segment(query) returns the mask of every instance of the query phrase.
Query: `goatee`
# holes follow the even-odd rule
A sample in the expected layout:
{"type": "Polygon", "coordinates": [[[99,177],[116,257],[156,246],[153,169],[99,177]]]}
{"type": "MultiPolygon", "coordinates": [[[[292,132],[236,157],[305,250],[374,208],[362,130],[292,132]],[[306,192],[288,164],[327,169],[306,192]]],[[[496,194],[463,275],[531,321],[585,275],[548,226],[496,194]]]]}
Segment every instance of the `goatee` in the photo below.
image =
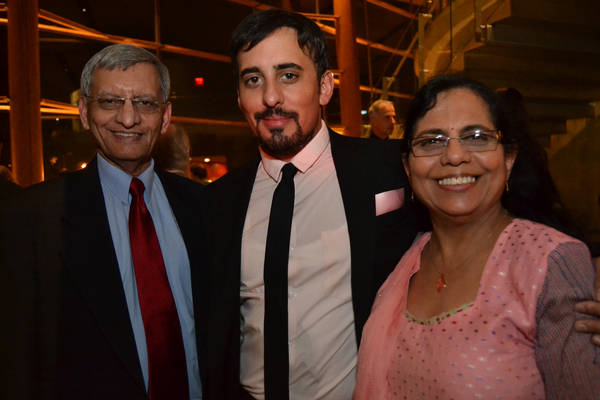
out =
{"type": "Polygon", "coordinates": [[[268,154],[277,158],[283,158],[297,153],[311,141],[315,134],[315,130],[305,133],[299,123],[299,116],[297,112],[285,110],[281,108],[271,108],[263,111],[255,113],[254,116],[256,123],[256,137],[259,142],[260,147],[268,154]],[[291,134],[286,136],[283,128],[277,128],[269,129],[270,137],[265,137],[260,132],[259,124],[261,120],[274,115],[293,119],[297,127],[295,131],[291,134]]]}

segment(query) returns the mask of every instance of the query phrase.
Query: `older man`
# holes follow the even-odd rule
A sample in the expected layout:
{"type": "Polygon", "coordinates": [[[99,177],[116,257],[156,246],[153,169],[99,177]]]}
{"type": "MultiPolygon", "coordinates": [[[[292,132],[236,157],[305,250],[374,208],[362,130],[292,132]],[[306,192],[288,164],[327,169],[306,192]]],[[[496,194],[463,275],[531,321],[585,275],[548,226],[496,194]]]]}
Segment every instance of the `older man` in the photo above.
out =
{"type": "Polygon", "coordinates": [[[369,119],[370,119],[371,133],[370,138],[379,139],[388,139],[393,133],[396,120],[395,108],[392,102],[385,100],[376,100],[371,106],[368,111],[369,119]]]}
{"type": "Polygon", "coordinates": [[[0,398],[6,399],[201,399],[200,369],[202,358],[198,356],[201,332],[195,327],[204,291],[200,286],[203,256],[202,221],[198,212],[203,201],[202,187],[188,179],[154,170],[151,152],[157,137],[167,130],[171,114],[169,73],[166,68],[148,51],[129,45],[112,45],[97,53],[87,64],[82,74],[79,110],[83,126],[91,132],[98,144],[98,153],[85,169],[26,189],[5,204],[0,213],[0,398]]]}

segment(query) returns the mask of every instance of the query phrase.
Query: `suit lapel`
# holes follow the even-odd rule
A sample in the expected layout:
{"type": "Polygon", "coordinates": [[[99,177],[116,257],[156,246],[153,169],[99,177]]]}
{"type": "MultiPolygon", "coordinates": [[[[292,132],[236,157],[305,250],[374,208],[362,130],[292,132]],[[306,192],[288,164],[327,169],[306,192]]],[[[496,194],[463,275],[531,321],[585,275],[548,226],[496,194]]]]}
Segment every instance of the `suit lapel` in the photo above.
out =
{"type": "Polygon", "coordinates": [[[64,243],[62,257],[91,312],[96,319],[101,330],[117,355],[139,385],[145,390],[145,386],[140,366],[116,255],[114,248],[103,195],[97,168],[97,162],[95,158],[85,169],[67,177],[65,184],[63,219],[64,243]]]}
{"type": "MultiPolygon", "coordinates": [[[[367,307],[365,316],[365,307],[360,306],[369,298],[373,279],[373,261],[371,257],[374,244],[375,230],[375,199],[371,190],[367,190],[369,178],[366,174],[365,161],[363,157],[364,152],[359,149],[359,140],[348,140],[330,130],[331,145],[332,155],[341,192],[349,231],[351,250],[351,274],[353,305],[355,316],[355,322],[365,321],[371,306],[367,307]]],[[[357,335],[361,331],[357,325],[357,335]]]]}
{"type": "Polygon", "coordinates": [[[238,395],[240,354],[239,342],[240,338],[240,293],[242,236],[249,203],[260,159],[258,156],[254,161],[225,176],[207,187],[214,214],[212,224],[214,228],[209,234],[211,259],[211,299],[213,299],[208,317],[211,324],[207,327],[207,338],[211,345],[208,349],[210,366],[209,379],[212,390],[216,393],[229,393],[232,398],[238,395]]]}
{"type": "MultiPolygon", "coordinates": [[[[240,239],[236,245],[240,247],[236,250],[237,254],[241,254],[242,237],[248,208],[258,168],[260,164],[260,155],[239,175],[236,184],[240,191],[239,196],[236,196],[235,203],[233,209],[237,211],[240,215],[236,218],[234,220],[235,237],[240,239]]],[[[241,267],[241,257],[240,259],[240,269],[241,267]]]]}

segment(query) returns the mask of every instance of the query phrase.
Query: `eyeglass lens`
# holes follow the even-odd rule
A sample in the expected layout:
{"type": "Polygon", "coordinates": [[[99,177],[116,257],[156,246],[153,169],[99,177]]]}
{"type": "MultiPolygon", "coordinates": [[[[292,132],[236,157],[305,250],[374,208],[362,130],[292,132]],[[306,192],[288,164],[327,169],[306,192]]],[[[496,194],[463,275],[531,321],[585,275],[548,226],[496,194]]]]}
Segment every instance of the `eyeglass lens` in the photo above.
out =
{"type": "Polygon", "coordinates": [[[442,154],[448,146],[451,139],[457,139],[465,151],[474,152],[487,151],[496,150],[499,139],[498,134],[494,131],[485,131],[477,130],[463,134],[459,137],[450,138],[444,135],[424,136],[417,138],[412,141],[412,151],[415,156],[430,156],[442,154]]]}
{"type": "Polygon", "coordinates": [[[117,110],[123,107],[126,100],[130,100],[134,108],[138,111],[142,113],[153,113],[157,111],[160,107],[159,103],[155,101],[144,99],[140,99],[122,98],[106,96],[102,96],[95,98],[99,107],[106,110],[117,110]]]}

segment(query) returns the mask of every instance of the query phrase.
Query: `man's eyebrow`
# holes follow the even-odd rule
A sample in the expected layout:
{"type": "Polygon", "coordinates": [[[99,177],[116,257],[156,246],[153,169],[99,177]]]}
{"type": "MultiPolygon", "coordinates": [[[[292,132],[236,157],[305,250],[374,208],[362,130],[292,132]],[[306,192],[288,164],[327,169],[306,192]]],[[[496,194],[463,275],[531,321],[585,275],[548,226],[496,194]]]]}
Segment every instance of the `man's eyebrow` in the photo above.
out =
{"type": "Polygon", "coordinates": [[[281,70],[290,69],[299,70],[303,70],[303,68],[299,65],[295,63],[282,63],[284,64],[279,64],[275,66],[275,70],[279,71],[281,70]]]}
{"type": "Polygon", "coordinates": [[[254,73],[260,72],[260,69],[257,67],[249,67],[251,68],[246,68],[241,71],[240,73],[240,77],[244,77],[244,76],[249,74],[254,73]]]}
{"type": "MultiPolygon", "coordinates": [[[[114,92],[107,91],[103,91],[92,97],[105,97],[122,98],[126,98],[122,95],[113,93],[114,92]]],[[[138,95],[135,95],[131,98],[136,99],[150,99],[155,100],[156,98],[155,94],[148,93],[142,93],[138,95]]]]}

